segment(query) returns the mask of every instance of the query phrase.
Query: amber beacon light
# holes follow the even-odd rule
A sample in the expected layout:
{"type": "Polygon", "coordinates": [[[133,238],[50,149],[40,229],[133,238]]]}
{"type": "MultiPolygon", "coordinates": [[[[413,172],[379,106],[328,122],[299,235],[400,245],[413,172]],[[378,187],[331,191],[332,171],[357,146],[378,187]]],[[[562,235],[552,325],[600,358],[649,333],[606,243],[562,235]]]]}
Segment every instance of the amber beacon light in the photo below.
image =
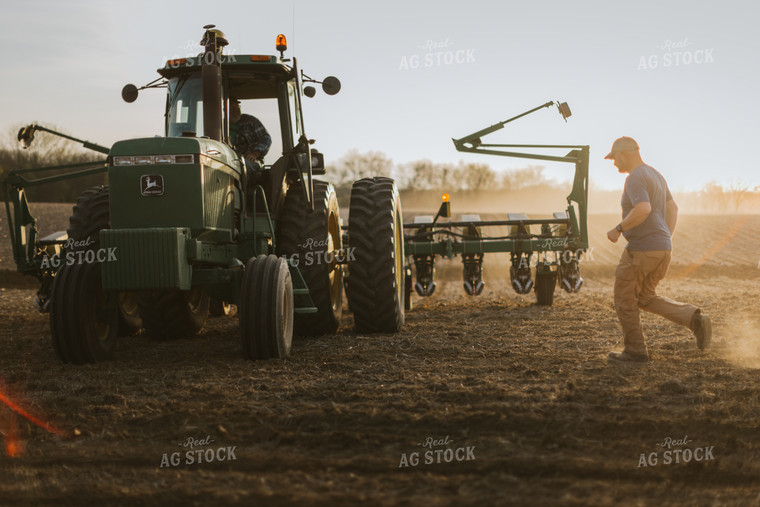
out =
{"type": "Polygon", "coordinates": [[[278,34],[276,38],[276,50],[282,53],[283,52],[287,50],[287,40],[284,34],[278,34]]]}

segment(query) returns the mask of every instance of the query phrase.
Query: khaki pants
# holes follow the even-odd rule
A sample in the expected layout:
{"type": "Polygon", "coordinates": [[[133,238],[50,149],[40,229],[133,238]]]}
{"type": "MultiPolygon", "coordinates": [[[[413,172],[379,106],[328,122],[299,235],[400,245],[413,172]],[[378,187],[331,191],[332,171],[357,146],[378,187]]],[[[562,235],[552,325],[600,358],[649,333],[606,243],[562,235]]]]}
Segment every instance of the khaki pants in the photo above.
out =
{"type": "Polygon", "coordinates": [[[659,315],[678,324],[689,327],[697,307],[689,304],[677,302],[656,294],[656,286],[666,275],[671,257],[671,251],[630,251],[626,248],[622,255],[615,274],[614,298],[615,308],[623,330],[625,351],[632,354],[647,354],[647,349],[640,319],[640,309],[659,315]]]}

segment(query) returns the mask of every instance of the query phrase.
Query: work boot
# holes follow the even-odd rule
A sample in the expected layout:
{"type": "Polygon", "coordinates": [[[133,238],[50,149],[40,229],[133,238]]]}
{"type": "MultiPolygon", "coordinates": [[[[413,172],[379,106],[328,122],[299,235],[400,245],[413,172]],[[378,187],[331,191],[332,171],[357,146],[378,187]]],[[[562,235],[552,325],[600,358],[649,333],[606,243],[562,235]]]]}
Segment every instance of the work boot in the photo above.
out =
{"type": "Polygon", "coordinates": [[[608,355],[608,359],[613,361],[620,362],[648,362],[649,359],[647,354],[632,354],[626,351],[621,352],[610,352],[608,355]]]}
{"type": "Polygon", "coordinates": [[[703,350],[710,346],[712,333],[711,326],[711,320],[709,316],[702,314],[698,308],[691,319],[690,328],[694,333],[696,338],[698,349],[703,350]]]}

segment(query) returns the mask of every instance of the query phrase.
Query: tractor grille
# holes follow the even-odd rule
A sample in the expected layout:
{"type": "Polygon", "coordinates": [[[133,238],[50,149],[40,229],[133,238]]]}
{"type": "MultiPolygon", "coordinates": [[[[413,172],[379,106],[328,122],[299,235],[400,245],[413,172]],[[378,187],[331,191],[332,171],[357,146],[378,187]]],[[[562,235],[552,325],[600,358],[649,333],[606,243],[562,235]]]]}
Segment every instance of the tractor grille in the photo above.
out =
{"type": "Polygon", "coordinates": [[[190,228],[158,228],[154,229],[136,229],[102,230],[100,234],[100,243],[102,248],[111,249],[117,259],[101,263],[104,289],[126,290],[174,289],[189,290],[192,277],[192,267],[187,263],[186,248],[186,241],[190,236],[190,228]]]}
{"type": "Polygon", "coordinates": [[[233,196],[232,191],[232,180],[231,175],[227,172],[213,168],[208,166],[204,166],[204,193],[205,197],[204,216],[204,224],[207,229],[231,229],[231,213],[233,196]]]}

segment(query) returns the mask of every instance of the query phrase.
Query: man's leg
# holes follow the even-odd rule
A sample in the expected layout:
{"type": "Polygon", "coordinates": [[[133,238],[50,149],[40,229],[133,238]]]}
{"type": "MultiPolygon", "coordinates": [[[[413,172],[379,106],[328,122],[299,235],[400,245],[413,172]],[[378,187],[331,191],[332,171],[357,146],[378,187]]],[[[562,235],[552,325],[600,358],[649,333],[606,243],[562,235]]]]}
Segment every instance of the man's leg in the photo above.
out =
{"type": "Polygon", "coordinates": [[[697,310],[696,306],[690,304],[678,302],[656,294],[656,288],[658,284],[666,275],[671,257],[671,251],[636,252],[641,259],[640,264],[643,277],[641,284],[638,301],[639,308],[661,316],[691,329],[692,318],[697,310]]]}
{"type": "Polygon", "coordinates": [[[624,345],[624,353],[640,356],[648,356],[647,349],[641,324],[638,304],[639,294],[639,268],[633,254],[626,249],[623,252],[615,274],[614,297],[615,308],[623,331],[624,345]]]}

